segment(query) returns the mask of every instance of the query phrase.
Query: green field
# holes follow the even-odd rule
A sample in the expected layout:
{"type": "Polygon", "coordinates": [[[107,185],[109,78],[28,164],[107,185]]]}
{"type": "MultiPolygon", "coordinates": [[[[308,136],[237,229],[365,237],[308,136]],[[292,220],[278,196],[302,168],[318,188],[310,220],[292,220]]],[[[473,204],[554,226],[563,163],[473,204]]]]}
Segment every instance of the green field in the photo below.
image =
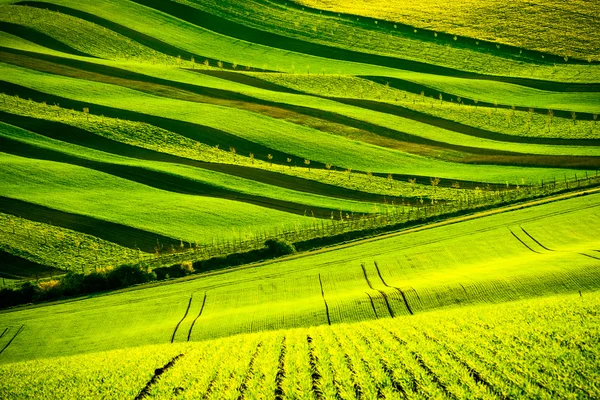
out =
{"type": "Polygon", "coordinates": [[[600,62],[598,50],[599,13],[592,3],[546,0],[505,2],[407,2],[316,0],[173,0],[25,1],[0,0],[0,381],[0,398],[212,398],[217,399],[598,398],[597,291],[600,287],[600,62]]]}

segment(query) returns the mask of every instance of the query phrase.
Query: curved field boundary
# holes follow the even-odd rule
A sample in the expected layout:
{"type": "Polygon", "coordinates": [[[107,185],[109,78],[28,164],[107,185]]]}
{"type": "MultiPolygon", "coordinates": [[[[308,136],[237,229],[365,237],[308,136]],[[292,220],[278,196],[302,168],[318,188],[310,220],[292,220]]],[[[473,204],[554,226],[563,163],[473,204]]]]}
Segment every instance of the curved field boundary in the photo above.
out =
{"type": "Polygon", "coordinates": [[[8,197],[0,196],[0,212],[6,213],[41,223],[48,223],[52,225],[84,233],[133,249],[139,249],[148,253],[153,253],[157,244],[178,246],[180,241],[172,238],[128,226],[107,221],[83,215],[65,212],[40,205],[8,197]]]}
{"type": "MultiPolygon", "coordinates": [[[[58,104],[63,108],[81,110],[87,106],[91,114],[146,123],[178,134],[213,147],[217,145],[227,145],[235,148],[239,154],[245,154],[254,153],[257,158],[266,160],[268,154],[273,154],[273,164],[287,165],[284,161],[289,157],[295,160],[297,156],[275,150],[221,130],[198,124],[116,108],[71,99],[42,92],[9,82],[0,80],[0,91],[9,95],[17,95],[25,99],[31,99],[37,102],[45,101],[49,104],[58,104]]],[[[324,168],[324,166],[316,162],[311,163],[311,167],[324,168]]],[[[300,164],[292,164],[298,166],[300,164]]]]}
{"type": "Polygon", "coordinates": [[[0,21],[0,30],[9,34],[20,37],[31,42],[50,49],[77,56],[97,58],[93,56],[75,49],[43,33],[31,28],[17,24],[0,21]]]}
{"type": "Polygon", "coordinates": [[[243,73],[239,73],[231,71],[213,70],[205,69],[207,70],[200,70],[186,68],[187,71],[199,73],[213,77],[224,79],[237,83],[253,87],[271,91],[292,94],[309,95],[314,96],[308,93],[300,91],[284,86],[269,82],[265,80],[243,73]]]}
{"type": "MultiPolygon", "coordinates": [[[[141,167],[90,160],[53,150],[39,147],[4,137],[0,137],[0,151],[22,157],[65,163],[91,169],[158,189],[174,193],[210,197],[237,201],[298,215],[313,215],[317,218],[329,219],[333,213],[339,213],[339,209],[312,206],[255,195],[238,192],[196,181],[180,176],[172,175],[164,172],[151,170],[141,167]]],[[[341,209],[345,213],[351,211],[341,209]]]]}
{"type": "MultiPolygon", "coordinates": [[[[510,135],[487,130],[475,127],[417,111],[404,107],[378,101],[348,98],[324,97],[324,98],[346,104],[409,119],[447,130],[463,134],[474,137],[505,142],[531,144],[559,146],[584,146],[595,147],[600,146],[600,139],[576,139],[556,138],[530,137],[510,135]]],[[[581,115],[592,119],[593,115],[577,114],[581,115]]],[[[559,112],[566,113],[564,110],[559,112]]]]}
{"type": "MultiPolygon", "coordinates": [[[[210,134],[212,128],[207,128],[209,131],[203,132],[204,127],[196,124],[119,109],[78,101],[42,92],[9,82],[0,80],[0,91],[11,96],[17,95],[23,98],[27,98],[37,102],[45,101],[49,104],[60,104],[63,108],[80,109],[91,106],[90,114],[107,116],[113,118],[119,118],[134,121],[147,123],[203,143],[214,141],[210,134]]],[[[224,167],[219,164],[211,164],[211,169],[249,179],[253,179],[244,173],[254,172],[251,168],[229,165],[224,167]]],[[[461,188],[472,189],[486,185],[488,182],[453,179],[440,179],[439,187],[453,187],[454,183],[459,183],[461,188]]],[[[415,179],[417,184],[430,185],[430,177],[411,174],[392,174],[393,179],[397,181],[405,181],[410,178],[415,179]]],[[[507,185],[490,183],[490,187],[496,190],[504,190],[507,185]]],[[[388,173],[374,173],[373,176],[387,177],[388,173]]],[[[285,157],[285,153],[269,150],[274,156],[281,153],[285,157]]],[[[246,143],[243,139],[234,143],[246,143]]],[[[231,138],[238,138],[232,134],[231,138]]],[[[296,157],[293,155],[286,155],[289,157],[296,157]]],[[[512,184],[508,188],[515,188],[512,184]]],[[[221,141],[221,144],[226,143],[232,143],[221,141]]],[[[357,174],[363,171],[356,171],[357,174]]],[[[236,145],[236,149],[241,148],[236,145]]],[[[267,155],[266,150],[263,154],[267,155]]],[[[286,175],[284,180],[288,179],[286,175]]]]}
{"type": "MultiPolygon", "coordinates": [[[[162,97],[193,102],[224,105],[266,115],[270,117],[281,118],[287,118],[305,116],[322,119],[330,122],[368,131],[372,133],[392,139],[398,142],[416,143],[424,146],[442,148],[474,154],[495,155],[521,155],[517,153],[490,149],[450,144],[433,140],[391,129],[336,113],[303,106],[298,106],[282,103],[262,100],[234,92],[165,80],[114,68],[53,56],[0,47],[0,60],[15,65],[47,73],[75,78],[116,85],[162,97]],[[254,107],[254,105],[272,107],[278,112],[273,113],[268,109],[254,107]],[[187,91],[193,96],[182,96],[181,90],[187,91]],[[286,111],[284,115],[280,117],[281,111],[286,111]],[[225,104],[217,100],[226,100],[225,104]],[[173,87],[180,91],[172,91],[173,87]],[[91,73],[88,69],[96,71],[91,73]],[[74,65],[78,66],[75,70],[74,65]]],[[[315,162],[313,167],[323,168],[324,164],[315,162]]]]}
{"type": "Polygon", "coordinates": [[[185,165],[249,179],[255,181],[296,191],[330,197],[356,201],[386,203],[393,201],[397,203],[417,201],[408,197],[385,196],[371,193],[358,191],[287,175],[272,171],[230,164],[222,164],[199,161],[131,145],[112,140],[83,129],[63,123],[8,113],[0,111],[0,121],[10,124],[46,137],[81,146],[121,156],[137,159],[185,165]]]}
{"type": "MultiPolygon", "coordinates": [[[[440,94],[446,99],[457,99],[457,95],[431,88],[430,87],[402,79],[382,76],[365,76],[361,75],[356,77],[375,82],[384,85],[388,83],[390,87],[416,94],[424,93],[424,96],[437,99],[440,94]]],[[[490,107],[506,109],[512,108],[512,105],[503,104],[499,103],[495,104],[482,101],[475,102],[473,99],[461,98],[462,103],[468,105],[475,105],[481,107],[490,107]]],[[[563,110],[553,110],[554,116],[557,117],[571,119],[571,111],[563,110]]],[[[594,113],[577,113],[577,120],[592,121],[594,113]]],[[[536,113],[546,115],[548,111],[547,109],[534,109],[532,110],[536,113]]],[[[529,111],[529,107],[515,106],[515,110],[524,111],[529,111]]],[[[573,92],[596,92],[600,90],[573,90],[573,92]]]]}
{"type": "MultiPolygon", "coordinates": [[[[270,47],[326,58],[381,66],[403,70],[447,76],[474,79],[478,79],[510,83],[523,86],[539,88],[543,86],[569,88],[572,84],[568,84],[524,78],[509,77],[479,74],[421,62],[365,53],[324,45],[308,42],[245,26],[189,6],[174,2],[165,2],[161,0],[130,0],[136,3],[155,9],[183,20],[189,23],[226,36],[270,47]]],[[[600,82],[591,84],[580,84],[591,88],[586,91],[600,90],[600,82]]]]}
{"type": "Polygon", "coordinates": [[[22,257],[0,250],[0,278],[17,279],[22,279],[42,277],[47,277],[62,274],[64,271],[32,261],[22,257]]]}
{"type": "MultiPolygon", "coordinates": [[[[149,48],[169,56],[175,57],[179,56],[190,61],[192,57],[200,64],[206,60],[212,65],[216,65],[219,60],[193,53],[187,51],[150,36],[124,26],[89,13],[64,6],[44,2],[30,1],[22,1],[13,4],[51,10],[75,17],[103,27],[115,32],[149,48]]],[[[258,68],[252,68],[240,64],[237,68],[258,71],[265,71],[258,68]]],[[[232,63],[222,62],[223,68],[234,70],[232,63]]]]}
{"type": "MultiPolygon", "coordinates": [[[[126,75],[131,75],[138,79],[128,80],[114,76],[88,72],[82,69],[74,70],[69,67],[64,68],[49,62],[38,60],[51,58],[66,65],[71,64],[71,60],[37,53],[30,53],[17,50],[0,48],[0,60],[35,70],[81,79],[87,78],[99,82],[113,84],[151,94],[169,98],[202,103],[211,103],[213,98],[226,100],[230,106],[271,116],[270,109],[254,109],[253,105],[272,107],[285,111],[289,114],[282,117],[293,117],[300,114],[359,129],[394,140],[399,144],[406,143],[420,144],[424,152],[426,146],[432,150],[447,149],[465,153],[469,156],[465,159],[456,159],[450,161],[478,164],[547,167],[561,167],[585,169],[594,169],[600,165],[594,157],[572,156],[538,155],[490,149],[483,147],[472,147],[446,143],[391,129],[336,113],[313,108],[261,100],[233,92],[154,78],[109,67],[91,65],[109,74],[122,72],[126,75]],[[192,97],[181,95],[181,91],[171,91],[172,87],[190,92],[192,97]],[[27,55],[13,58],[12,53],[27,53],[27,55]],[[162,83],[145,82],[144,79],[161,82],[162,83]],[[193,98],[193,94],[200,94],[200,98],[193,98]]],[[[362,105],[377,111],[378,106],[384,107],[386,103],[376,103],[372,104],[367,102],[362,105]]],[[[341,99],[342,102],[360,107],[362,103],[349,99],[341,99]]],[[[393,105],[389,105],[387,112],[402,115],[393,105]]],[[[314,167],[322,169],[325,165],[316,161],[314,167]]],[[[322,97],[331,100],[338,101],[337,98],[322,97]]],[[[74,61],[78,64],[89,64],[84,62],[74,61]]],[[[413,148],[407,152],[416,152],[413,148]]],[[[284,162],[279,160],[279,165],[284,162]]],[[[276,118],[282,118],[279,114],[276,118]]]]}
{"type": "MultiPolygon", "coordinates": [[[[474,127],[424,113],[400,106],[378,101],[317,95],[290,89],[290,93],[320,98],[370,110],[389,114],[416,121],[451,131],[475,137],[505,142],[534,144],[588,146],[600,146],[600,139],[577,139],[543,138],[528,137],[509,135],[474,127]]],[[[189,70],[196,72],[262,89],[283,92],[287,87],[273,84],[256,77],[240,73],[225,71],[189,70]]],[[[404,83],[412,90],[408,90],[404,87],[398,88],[412,93],[419,94],[427,88],[429,97],[433,96],[432,88],[406,81],[395,79],[404,83]]],[[[388,82],[385,77],[368,77],[360,76],[360,78],[369,80],[384,84],[388,82]]],[[[563,110],[552,111],[556,117],[571,118],[570,112],[563,110]]],[[[577,118],[581,120],[593,120],[593,114],[587,113],[578,113],[577,118]]],[[[474,104],[472,100],[462,99],[463,104],[474,104]]],[[[441,92],[446,99],[457,96],[441,92]]],[[[528,111],[530,108],[520,107],[514,107],[522,111],[528,111]]],[[[538,113],[543,114],[548,110],[534,110],[538,113]]],[[[489,103],[482,103],[478,102],[478,106],[485,106],[489,103]]],[[[511,108],[506,105],[497,105],[501,108],[511,108]]],[[[448,144],[432,141],[441,145],[447,146],[448,144]]],[[[286,104],[272,103],[280,107],[286,104]]],[[[440,92],[435,92],[438,96],[440,92]]],[[[469,149],[473,148],[463,146],[469,149]]]]}
{"type": "MultiPolygon", "coordinates": [[[[390,32],[399,32],[414,39],[436,43],[442,45],[449,45],[456,48],[466,48],[484,53],[483,49],[495,56],[515,59],[519,61],[550,64],[555,63],[564,63],[564,57],[555,54],[528,49],[523,49],[519,47],[507,44],[494,42],[483,39],[457,35],[423,28],[418,28],[412,25],[392,21],[384,19],[319,9],[299,4],[293,0],[267,0],[267,1],[306,12],[332,17],[343,20],[350,20],[353,24],[357,23],[356,18],[360,19],[359,24],[362,29],[377,30],[386,29],[390,32]],[[454,40],[455,35],[460,39],[460,43],[454,40]],[[500,50],[495,46],[501,44],[500,50]]],[[[571,63],[582,64],[590,64],[585,60],[573,58],[571,63]]],[[[593,64],[599,61],[592,61],[593,64]]]]}

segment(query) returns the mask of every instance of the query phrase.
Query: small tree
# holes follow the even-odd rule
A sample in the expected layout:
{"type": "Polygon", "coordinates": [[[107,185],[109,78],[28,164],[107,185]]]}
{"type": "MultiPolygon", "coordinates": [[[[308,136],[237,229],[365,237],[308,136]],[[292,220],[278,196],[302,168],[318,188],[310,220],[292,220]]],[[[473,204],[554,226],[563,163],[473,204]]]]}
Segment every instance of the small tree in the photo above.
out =
{"type": "Polygon", "coordinates": [[[15,228],[16,222],[14,217],[9,217],[9,223],[12,229],[12,234],[15,234],[15,228]]]}
{"type": "Polygon", "coordinates": [[[195,59],[192,55],[191,60],[192,69],[194,69],[195,65],[195,59]]]}
{"type": "Polygon", "coordinates": [[[415,191],[416,183],[416,178],[409,178],[408,181],[411,187],[413,192],[415,191]]]}
{"type": "Polygon", "coordinates": [[[272,162],[273,158],[272,154],[269,153],[267,157],[270,163],[270,166],[272,166],[272,162]]]}
{"type": "Polygon", "coordinates": [[[288,157],[287,160],[288,165],[289,163],[289,167],[291,170],[291,165],[292,159],[288,157]]]}
{"type": "Polygon", "coordinates": [[[304,163],[308,168],[309,173],[310,171],[310,160],[306,159],[305,158],[304,163]]]}
{"type": "Polygon", "coordinates": [[[576,117],[577,117],[576,113],[572,111],[571,114],[572,119],[573,123],[573,125],[576,125],[576,117]]]}
{"type": "Polygon", "coordinates": [[[236,149],[234,147],[230,147],[229,149],[233,159],[235,162],[236,156],[236,149]]]}
{"type": "Polygon", "coordinates": [[[219,144],[218,144],[214,147],[215,149],[216,155],[217,157],[217,161],[219,158],[219,144]]]}
{"type": "Polygon", "coordinates": [[[348,168],[346,171],[348,175],[348,179],[350,180],[351,179],[352,169],[353,168],[348,168]]]}
{"type": "Polygon", "coordinates": [[[392,174],[388,174],[387,178],[388,182],[390,185],[390,190],[393,186],[393,176],[392,174]]]}
{"type": "Polygon", "coordinates": [[[250,153],[249,156],[250,159],[252,164],[254,164],[254,162],[255,158],[254,153],[250,153]]]}
{"type": "Polygon", "coordinates": [[[84,107],[83,110],[83,111],[86,116],[87,121],[89,121],[89,109],[88,107],[84,107]]]}
{"type": "Polygon", "coordinates": [[[208,60],[206,58],[205,61],[203,63],[205,67],[209,67],[210,64],[208,60]]]}
{"type": "Polygon", "coordinates": [[[328,163],[326,163],[325,166],[328,171],[328,175],[330,175],[331,171],[332,165],[328,163]]]}
{"type": "Polygon", "coordinates": [[[217,64],[218,68],[222,69],[223,68],[223,64],[222,61],[218,61],[217,64]]]}

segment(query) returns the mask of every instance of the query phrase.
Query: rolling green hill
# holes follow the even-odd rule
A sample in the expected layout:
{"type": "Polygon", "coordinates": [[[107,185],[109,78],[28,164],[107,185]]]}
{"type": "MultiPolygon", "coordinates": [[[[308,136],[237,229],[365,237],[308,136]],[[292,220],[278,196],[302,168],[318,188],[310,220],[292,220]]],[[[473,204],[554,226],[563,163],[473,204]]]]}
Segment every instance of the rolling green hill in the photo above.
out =
{"type": "Polygon", "coordinates": [[[598,57],[598,13],[592,3],[547,0],[479,3],[405,2],[314,0],[173,0],[25,1],[0,0],[0,306],[0,398],[265,398],[288,399],[429,398],[597,398],[597,324],[600,254],[600,179],[600,65],[598,57]]]}

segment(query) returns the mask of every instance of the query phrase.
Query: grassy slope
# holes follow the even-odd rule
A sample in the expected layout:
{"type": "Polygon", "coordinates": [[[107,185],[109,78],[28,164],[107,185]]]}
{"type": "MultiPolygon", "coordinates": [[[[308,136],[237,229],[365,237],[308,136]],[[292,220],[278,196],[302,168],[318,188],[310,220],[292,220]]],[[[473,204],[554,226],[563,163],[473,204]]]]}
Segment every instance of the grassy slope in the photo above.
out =
{"type": "Polygon", "coordinates": [[[88,215],[105,220],[125,224],[145,230],[188,241],[209,242],[214,238],[238,237],[239,231],[248,234],[268,230],[276,226],[302,224],[305,218],[248,204],[215,198],[179,194],[156,189],[127,180],[85,168],[54,162],[27,159],[2,153],[3,166],[2,171],[3,178],[2,195],[20,199],[66,211],[88,215]]]}
{"type": "MultiPolygon", "coordinates": [[[[319,128],[322,121],[311,121],[309,118],[319,116],[317,109],[328,112],[327,122],[341,124],[346,116],[352,118],[354,126],[358,126],[363,121],[369,123],[370,129],[378,129],[382,126],[393,130],[392,134],[403,140],[418,141],[423,139],[442,147],[464,147],[465,151],[479,152],[483,149],[524,152],[529,154],[568,155],[590,154],[590,149],[569,148],[563,145],[558,149],[546,146],[530,144],[516,146],[508,143],[501,143],[483,138],[477,138],[461,133],[467,128],[461,127],[452,127],[452,131],[410,119],[380,113],[362,108],[350,106],[329,100],[292,94],[272,93],[256,94],[252,97],[248,97],[242,102],[236,98],[240,96],[236,92],[219,90],[218,97],[208,97],[200,93],[207,89],[196,84],[203,84],[203,76],[199,77],[194,86],[189,86],[189,90],[185,92],[174,88],[180,83],[175,81],[164,81],[158,86],[150,81],[153,79],[146,75],[140,75],[134,79],[124,79],[103,74],[92,74],[77,70],[68,73],[62,69],[56,70],[56,66],[42,62],[46,67],[37,67],[33,64],[36,69],[99,82],[111,83],[166,97],[191,101],[212,103],[260,113],[277,118],[319,128]],[[304,107],[301,114],[296,113],[290,105],[304,107]],[[261,100],[266,100],[269,105],[263,108],[261,100]],[[197,90],[198,96],[188,91],[197,90]],[[147,80],[141,83],[139,79],[147,80]],[[408,139],[402,139],[408,134],[408,139]]],[[[125,70],[112,70],[112,74],[126,74],[125,70]]],[[[375,111],[380,103],[374,103],[375,111]]],[[[498,134],[494,139],[503,139],[498,134]]],[[[328,128],[334,131],[340,127],[328,128]]],[[[586,101],[583,96],[578,101],[586,101]]],[[[21,65],[31,66],[30,62],[21,65]]],[[[17,59],[9,62],[21,62],[17,59]]]]}
{"type": "MultiPolygon", "coordinates": [[[[147,258],[146,254],[141,255],[136,251],[96,237],[53,225],[31,221],[11,215],[0,213],[0,249],[28,260],[47,266],[80,272],[82,268],[88,272],[98,267],[104,267],[136,262],[142,257],[147,258]]],[[[19,277],[36,278],[36,271],[31,271],[24,268],[13,272],[19,277]]]]}
{"type": "Polygon", "coordinates": [[[78,18],[63,14],[31,7],[16,6],[4,4],[0,6],[0,22],[6,22],[28,27],[51,37],[72,48],[95,57],[110,59],[123,59],[128,60],[132,59],[153,60],[160,62],[166,61],[166,57],[162,54],[146,47],[112,31],[78,18]]]}
{"type": "MultiPolygon", "coordinates": [[[[242,25],[300,40],[297,45],[289,46],[289,41],[272,38],[273,46],[315,54],[316,47],[309,49],[308,43],[329,46],[367,53],[385,55],[451,67],[459,69],[487,73],[493,75],[513,74],[526,76],[529,63],[521,61],[520,56],[516,56],[517,60],[503,59],[503,54],[495,49],[481,51],[474,45],[461,42],[456,44],[452,42],[439,43],[435,40],[426,40],[404,33],[396,34],[397,31],[387,24],[379,26],[371,22],[362,23],[358,21],[329,17],[307,13],[295,9],[273,5],[273,3],[254,1],[245,2],[241,5],[231,1],[219,2],[214,1],[178,0],[184,5],[200,9],[211,14],[219,16],[242,25]]],[[[141,4],[149,5],[180,16],[184,20],[217,29],[220,33],[244,40],[249,34],[231,23],[226,29],[219,30],[218,26],[212,25],[203,18],[179,14],[176,6],[162,7],[152,0],[135,0],[141,4]]],[[[352,55],[348,55],[346,59],[353,59],[352,55]]]]}
{"type": "Polygon", "coordinates": [[[524,48],[537,50],[563,56],[598,59],[596,43],[600,40],[598,36],[598,11],[582,0],[567,2],[552,0],[540,0],[532,2],[523,0],[508,2],[498,0],[485,2],[475,1],[448,2],[437,0],[428,0],[417,3],[409,1],[399,1],[391,3],[383,0],[355,0],[351,1],[333,0],[296,0],[297,3],[316,8],[395,21],[425,29],[498,42],[524,48]]]}
{"type": "MultiPolygon", "coordinates": [[[[123,166],[133,167],[139,172],[129,179],[155,187],[160,187],[161,183],[152,181],[149,177],[154,176],[153,172],[158,172],[160,177],[164,180],[173,179],[174,186],[164,185],[166,190],[194,192],[194,183],[198,184],[198,194],[209,196],[220,196],[233,199],[238,198],[242,202],[254,196],[258,199],[262,199],[265,206],[269,207],[268,198],[290,203],[290,211],[302,213],[302,204],[310,215],[310,209],[329,208],[335,210],[343,209],[349,211],[366,213],[372,210],[375,204],[341,200],[324,196],[314,195],[290,190],[209,170],[164,162],[148,161],[119,156],[56,140],[5,124],[0,123],[0,135],[37,148],[50,150],[55,154],[46,156],[40,151],[38,158],[52,160],[86,166],[86,161],[96,161],[106,166],[98,169],[119,176],[118,167],[123,166]],[[186,182],[190,187],[185,187],[186,182]]],[[[30,155],[36,156],[35,148],[30,155]]],[[[14,149],[14,153],[19,153],[18,149],[14,149]]],[[[273,209],[278,207],[273,203],[273,209]]],[[[96,169],[93,164],[90,168],[96,169]]]]}
{"type": "MultiPolygon", "coordinates": [[[[595,342],[599,327],[594,315],[600,300],[597,291],[582,295],[566,295],[493,306],[475,306],[427,313],[410,318],[279,331],[270,333],[250,334],[203,342],[148,346],[67,357],[11,363],[0,366],[4,378],[0,383],[0,393],[10,394],[12,398],[72,398],[75,391],[78,398],[131,398],[139,393],[156,368],[162,367],[176,355],[184,354],[149,391],[152,398],[172,398],[174,388],[180,387],[183,395],[193,398],[205,394],[213,378],[212,394],[215,399],[243,393],[250,398],[280,392],[287,398],[311,395],[315,389],[326,398],[336,398],[336,393],[347,391],[353,380],[365,394],[381,392],[393,397],[399,395],[398,388],[407,394],[421,394],[442,398],[455,396],[466,397],[505,395],[517,397],[544,397],[549,391],[561,397],[573,394],[590,399],[600,394],[593,382],[598,379],[595,342]],[[311,375],[311,354],[319,375],[311,375]],[[530,381],[543,382],[542,386],[531,385],[530,381]],[[128,377],[127,385],[121,384],[124,376],[128,377]],[[477,379],[469,371],[477,370],[477,379]],[[423,360],[419,366],[414,357],[423,360]],[[354,372],[347,368],[354,364],[354,372]],[[248,368],[251,359],[254,368],[248,368]]],[[[14,326],[8,334],[14,334],[14,326]]]]}
{"type": "MultiPolygon", "coordinates": [[[[71,0],[59,0],[54,3],[82,10],[131,28],[174,45],[182,49],[182,53],[191,52],[208,58],[260,68],[268,67],[289,72],[293,70],[304,71],[308,64],[313,72],[385,75],[396,70],[390,68],[344,61],[339,61],[281,50],[246,42],[205,30],[149,8],[142,7],[133,3],[124,3],[117,0],[106,0],[100,3],[82,3],[71,0]]],[[[506,61],[502,61],[499,67],[496,56],[480,64],[484,71],[493,73],[499,69],[510,75],[518,75],[527,77],[548,78],[559,81],[564,80],[586,81],[593,82],[598,80],[598,69],[575,65],[561,66],[542,66],[532,70],[529,65],[510,62],[506,67],[506,61]]],[[[471,68],[472,64],[464,65],[464,57],[450,57],[449,60],[454,63],[459,62],[458,68],[471,68]]],[[[314,16],[308,15],[303,17],[314,22],[314,16]]],[[[361,35],[368,35],[370,31],[360,32],[361,35]]],[[[330,38],[325,38],[325,42],[330,42],[330,38]]],[[[6,4],[11,0],[4,0],[6,4]]],[[[199,63],[199,56],[195,59],[199,63]]],[[[416,50],[420,51],[420,45],[416,50]]]]}
{"type": "Polygon", "coordinates": [[[395,237],[287,261],[166,285],[0,314],[3,325],[27,327],[1,357],[4,362],[47,357],[165,342],[170,339],[192,296],[189,317],[182,323],[175,341],[186,340],[192,319],[199,312],[204,292],[207,297],[201,320],[196,323],[191,339],[197,340],[259,330],[326,324],[328,320],[319,283],[321,279],[332,323],[358,321],[374,318],[374,310],[382,317],[408,315],[407,303],[414,313],[457,304],[505,301],[546,294],[598,288],[598,258],[593,250],[599,250],[597,206],[599,194],[573,199],[395,237]],[[406,297],[407,304],[395,289],[386,286],[378,276],[374,261],[387,285],[400,287],[406,297]],[[95,320],[109,318],[111,328],[100,327],[95,320]],[[380,292],[387,293],[389,309],[380,292]],[[361,262],[365,267],[368,283],[361,268],[361,262]],[[65,318],[55,319],[55,313],[61,313],[65,318]],[[537,240],[550,251],[535,242],[531,237],[537,240]],[[368,295],[375,301],[372,307],[368,295]]]}
{"type": "Polygon", "coordinates": [[[194,123],[199,123],[219,129],[226,128],[228,132],[270,148],[311,160],[357,170],[445,177],[470,180],[480,180],[483,175],[486,181],[502,183],[507,181],[514,182],[523,179],[528,182],[560,176],[570,172],[558,169],[531,169],[508,167],[482,166],[470,166],[433,160],[349,140],[343,140],[338,136],[325,133],[241,110],[235,110],[239,117],[232,121],[231,114],[233,110],[223,107],[161,98],[114,86],[30,72],[14,67],[5,67],[11,72],[7,79],[15,83],[79,100],[98,104],[118,107],[148,114],[175,118],[194,123]]]}

